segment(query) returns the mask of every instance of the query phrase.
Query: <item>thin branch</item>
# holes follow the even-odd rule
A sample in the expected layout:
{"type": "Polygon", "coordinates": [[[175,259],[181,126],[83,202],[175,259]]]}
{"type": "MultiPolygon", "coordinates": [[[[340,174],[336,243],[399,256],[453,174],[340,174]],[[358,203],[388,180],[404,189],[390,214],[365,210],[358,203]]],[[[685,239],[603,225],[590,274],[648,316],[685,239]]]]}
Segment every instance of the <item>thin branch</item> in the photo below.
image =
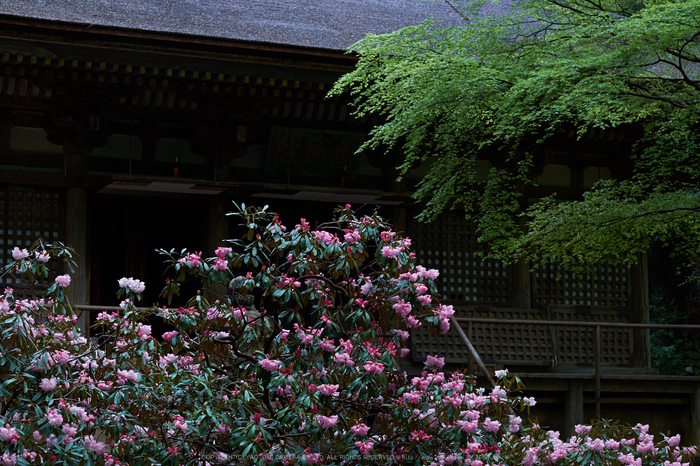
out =
{"type": "Polygon", "coordinates": [[[668,214],[681,211],[692,212],[696,212],[700,211],[700,207],[679,207],[677,208],[646,212],[621,218],[617,218],[608,220],[599,224],[602,226],[607,226],[618,222],[640,218],[668,214]]]}

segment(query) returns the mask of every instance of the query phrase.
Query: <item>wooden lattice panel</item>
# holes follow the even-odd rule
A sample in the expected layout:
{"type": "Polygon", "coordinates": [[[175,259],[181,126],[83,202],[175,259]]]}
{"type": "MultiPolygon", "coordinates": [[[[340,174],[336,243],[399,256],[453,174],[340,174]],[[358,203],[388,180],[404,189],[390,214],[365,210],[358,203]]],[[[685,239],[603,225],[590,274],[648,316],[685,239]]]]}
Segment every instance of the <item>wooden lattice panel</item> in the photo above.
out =
{"type": "MultiPolygon", "coordinates": [[[[12,251],[14,247],[29,248],[37,239],[41,238],[45,241],[52,242],[59,239],[62,225],[63,207],[59,193],[54,191],[43,191],[20,188],[12,188],[0,191],[0,268],[12,261],[12,251]]],[[[20,280],[13,280],[7,277],[1,277],[0,283],[5,286],[16,286],[20,280]]],[[[50,273],[54,276],[58,274],[59,261],[49,261],[50,273]]],[[[45,279],[43,285],[49,282],[45,279]]]]}
{"type": "Polygon", "coordinates": [[[442,299],[473,304],[507,305],[512,302],[510,294],[511,288],[509,267],[501,262],[489,259],[483,260],[479,255],[478,237],[473,223],[465,219],[464,215],[453,214],[441,214],[436,220],[428,224],[412,221],[408,224],[408,230],[418,262],[426,267],[438,269],[441,274],[437,282],[442,299]]]}
{"type": "MultiPolygon", "coordinates": [[[[466,324],[462,324],[462,328],[484,362],[516,365],[539,365],[550,366],[554,364],[553,334],[550,328],[538,324],[528,325],[521,325],[481,323],[472,323],[470,333],[466,324]]],[[[468,352],[456,329],[451,328],[447,334],[438,336],[432,334],[422,327],[412,332],[412,353],[415,361],[424,361],[428,355],[438,355],[445,358],[445,362],[464,363],[468,362],[468,352]]],[[[494,309],[479,307],[473,308],[455,307],[455,317],[543,320],[547,320],[547,314],[537,310],[500,308],[494,309]]]]}
{"type": "Polygon", "coordinates": [[[622,264],[610,264],[598,267],[590,274],[577,276],[565,270],[555,264],[544,264],[537,267],[533,275],[534,290],[536,302],[540,305],[562,305],[624,308],[629,305],[629,290],[628,269],[622,264]]]}
{"type": "MultiPolygon", "coordinates": [[[[565,326],[563,327],[556,327],[559,364],[593,364],[595,348],[595,327],[571,327],[565,326]]],[[[631,364],[631,357],[633,349],[631,330],[622,328],[609,328],[601,327],[601,351],[600,356],[602,364],[609,365],[623,366],[631,364]]],[[[629,323],[629,312],[610,310],[591,310],[583,312],[574,308],[553,309],[553,314],[556,320],[562,320],[592,322],[604,322],[629,323]]]]}

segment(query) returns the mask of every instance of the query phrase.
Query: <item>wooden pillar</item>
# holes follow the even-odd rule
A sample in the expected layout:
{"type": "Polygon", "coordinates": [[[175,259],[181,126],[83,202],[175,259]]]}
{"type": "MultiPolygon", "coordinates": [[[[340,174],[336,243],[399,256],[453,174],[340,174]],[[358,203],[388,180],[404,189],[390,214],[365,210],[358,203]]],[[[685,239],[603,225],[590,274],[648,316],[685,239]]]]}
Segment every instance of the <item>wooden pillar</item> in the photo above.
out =
{"type": "MultiPolygon", "coordinates": [[[[511,286],[512,306],[515,308],[528,309],[532,309],[532,274],[530,270],[532,263],[522,258],[511,266],[511,286]]],[[[518,220],[519,225],[523,232],[527,230],[523,217],[518,220]]],[[[523,204],[523,210],[527,207],[523,204]]]]}
{"type": "Polygon", "coordinates": [[[403,207],[396,207],[392,209],[391,221],[392,225],[392,229],[398,233],[404,236],[409,236],[409,232],[407,230],[407,222],[406,209],[403,207]]]}
{"type": "Polygon", "coordinates": [[[232,210],[232,204],[228,196],[215,196],[209,201],[208,210],[209,219],[208,222],[209,226],[206,246],[207,250],[206,255],[213,255],[216,248],[220,246],[226,246],[230,244],[225,240],[229,238],[228,217],[225,215],[232,210]]]}
{"type": "Polygon", "coordinates": [[[530,265],[529,261],[521,260],[512,265],[511,272],[511,285],[512,287],[511,294],[513,302],[512,304],[514,308],[529,309],[532,307],[531,292],[531,278],[530,265]]]}
{"type": "Polygon", "coordinates": [[[565,399],[565,416],[564,437],[568,438],[575,434],[574,430],[574,426],[578,424],[582,424],[584,420],[583,407],[583,388],[581,380],[570,380],[568,383],[568,390],[565,399]]]}
{"type": "MultiPolygon", "coordinates": [[[[208,233],[207,233],[205,257],[213,256],[217,247],[222,246],[231,246],[226,240],[230,238],[228,224],[228,217],[225,215],[232,210],[232,204],[229,196],[224,195],[214,197],[209,201],[208,210],[208,233]]],[[[211,302],[218,300],[218,296],[227,293],[227,288],[220,285],[214,284],[211,289],[207,288],[204,289],[204,298],[211,302]]]]}
{"type": "MultiPolygon", "coordinates": [[[[71,301],[75,304],[89,304],[89,273],[87,253],[87,191],[82,188],[68,188],[66,192],[65,225],[65,243],[73,248],[75,252],[73,259],[77,265],[77,270],[71,274],[72,278],[71,283],[68,289],[71,301]]],[[[85,315],[82,315],[79,321],[79,325],[83,331],[87,331],[88,322],[85,315]]]]}
{"type": "MultiPolygon", "coordinates": [[[[639,259],[639,263],[631,267],[630,272],[629,289],[630,303],[632,311],[631,321],[634,323],[649,323],[649,296],[648,273],[647,254],[642,254],[639,259]]],[[[647,368],[651,366],[650,355],[650,335],[648,329],[633,330],[633,348],[632,363],[634,367],[640,367],[647,368]]]]}
{"type": "Polygon", "coordinates": [[[695,382],[690,405],[691,426],[690,438],[686,439],[684,443],[688,443],[692,445],[700,445],[700,382],[695,382]]]}

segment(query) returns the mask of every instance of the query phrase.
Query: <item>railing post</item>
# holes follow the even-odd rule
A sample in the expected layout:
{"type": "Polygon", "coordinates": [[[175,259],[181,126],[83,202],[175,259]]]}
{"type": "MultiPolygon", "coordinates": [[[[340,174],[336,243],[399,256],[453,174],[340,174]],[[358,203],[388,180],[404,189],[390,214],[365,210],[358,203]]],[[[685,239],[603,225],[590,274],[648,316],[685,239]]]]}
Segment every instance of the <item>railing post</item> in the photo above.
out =
{"type": "MultiPolygon", "coordinates": [[[[468,367],[469,373],[473,373],[475,370],[475,362],[470,351],[468,358],[468,367]]],[[[472,338],[472,334],[473,326],[471,320],[467,324],[467,337],[470,342],[472,338]]]]}

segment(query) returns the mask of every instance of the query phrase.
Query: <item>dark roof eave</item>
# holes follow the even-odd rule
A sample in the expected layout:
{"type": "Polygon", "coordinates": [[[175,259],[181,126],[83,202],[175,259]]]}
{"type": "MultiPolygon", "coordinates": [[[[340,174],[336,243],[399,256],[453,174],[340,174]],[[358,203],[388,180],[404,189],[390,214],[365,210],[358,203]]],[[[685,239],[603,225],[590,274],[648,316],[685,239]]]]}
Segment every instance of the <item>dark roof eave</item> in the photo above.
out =
{"type": "Polygon", "coordinates": [[[25,34],[30,31],[32,35],[47,35],[71,37],[75,42],[88,43],[111,41],[118,41],[124,43],[131,43],[140,48],[146,43],[153,48],[185,49],[190,50],[213,50],[231,54],[254,55],[271,58],[282,57],[303,62],[322,62],[328,65],[351,66],[358,60],[356,56],[343,50],[329,49],[262,42],[247,41],[177,33],[164,32],[108,26],[57,21],[0,14],[0,28],[4,31],[10,30],[25,34]]]}

